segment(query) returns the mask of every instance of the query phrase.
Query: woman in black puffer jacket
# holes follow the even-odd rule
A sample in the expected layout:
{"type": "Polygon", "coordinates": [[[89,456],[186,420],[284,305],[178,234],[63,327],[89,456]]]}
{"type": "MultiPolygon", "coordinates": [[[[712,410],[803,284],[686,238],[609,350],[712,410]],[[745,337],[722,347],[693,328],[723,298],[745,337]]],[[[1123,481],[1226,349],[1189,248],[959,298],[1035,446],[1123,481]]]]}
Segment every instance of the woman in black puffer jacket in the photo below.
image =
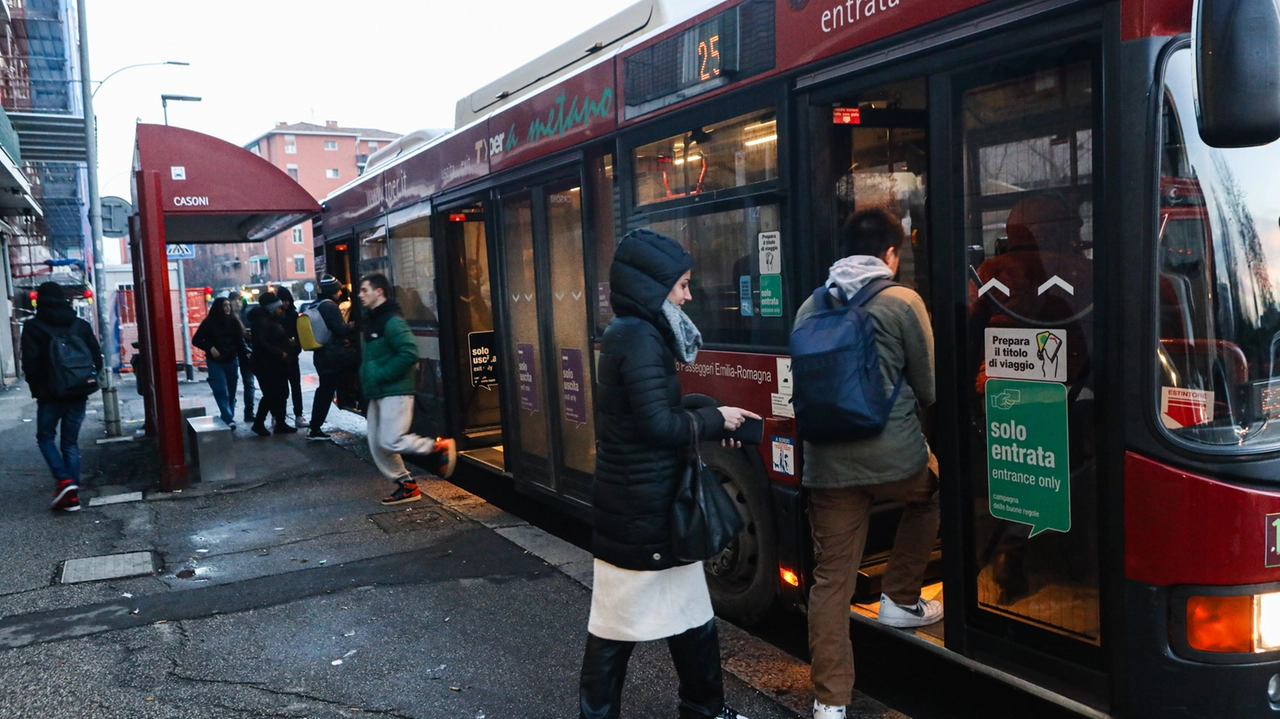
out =
{"type": "Polygon", "coordinates": [[[592,491],[594,574],[592,607],[580,687],[581,719],[614,719],[620,715],[621,692],[628,660],[636,641],[667,640],[680,682],[679,716],[683,719],[743,719],[724,704],[718,638],[702,564],[678,564],[670,552],[671,514],[677,484],[686,463],[692,437],[715,440],[736,429],[750,413],[734,407],[704,408],[688,413],[682,409],[676,362],[693,363],[702,337],[679,306],[691,299],[688,288],[693,260],[675,241],[645,229],[628,233],[618,245],[610,273],[612,307],[616,316],[602,337],[596,400],[598,448],[596,476],[592,491]]]}

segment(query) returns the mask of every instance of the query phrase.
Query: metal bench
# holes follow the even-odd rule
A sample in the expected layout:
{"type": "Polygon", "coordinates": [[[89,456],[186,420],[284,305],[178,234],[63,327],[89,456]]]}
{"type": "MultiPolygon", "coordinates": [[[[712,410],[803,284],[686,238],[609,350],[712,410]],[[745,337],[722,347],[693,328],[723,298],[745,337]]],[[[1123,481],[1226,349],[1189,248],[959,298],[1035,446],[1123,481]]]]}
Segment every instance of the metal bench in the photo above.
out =
{"type": "Polygon", "coordinates": [[[187,445],[189,452],[189,466],[198,468],[200,479],[204,481],[227,481],[235,478],[234,454],[232,444],[232,429],[218,417],[199,416],[186,419],[187,433],[187,445]]]}

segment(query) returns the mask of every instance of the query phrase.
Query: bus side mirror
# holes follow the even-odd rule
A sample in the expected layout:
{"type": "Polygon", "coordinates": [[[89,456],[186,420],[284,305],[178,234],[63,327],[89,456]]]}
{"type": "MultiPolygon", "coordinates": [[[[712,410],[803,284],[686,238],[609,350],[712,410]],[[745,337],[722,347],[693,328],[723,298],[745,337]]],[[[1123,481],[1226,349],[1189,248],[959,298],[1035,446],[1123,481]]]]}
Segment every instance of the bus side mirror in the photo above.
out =
{"type": "Polygon", "coordinates": [[[1193,46],[1195,54],[1196,107],[1200,135],[1205,144],[1220,148],[1262,146],[1280,139],[1280,13],[1275,0],[1196,0],[1193,24],[1193,46]]]}

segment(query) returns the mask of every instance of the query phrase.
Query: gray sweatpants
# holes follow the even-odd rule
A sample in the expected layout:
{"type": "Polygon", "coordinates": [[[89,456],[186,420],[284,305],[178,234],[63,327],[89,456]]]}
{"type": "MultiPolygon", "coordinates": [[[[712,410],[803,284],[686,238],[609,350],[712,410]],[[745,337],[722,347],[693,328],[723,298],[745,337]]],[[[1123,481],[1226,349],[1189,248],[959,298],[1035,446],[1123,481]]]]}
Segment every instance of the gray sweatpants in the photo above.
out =
{"type": "Polygon", "coordinates": [[[396,482],[408,480],[410,475],[400,454],[429,454],[435,450],[435,439],[409,434],[414,406],[414,397],[409,394],[370,400],[367,411],[367,436],[372,456],[376,466],[387,479],[396,482]]]}

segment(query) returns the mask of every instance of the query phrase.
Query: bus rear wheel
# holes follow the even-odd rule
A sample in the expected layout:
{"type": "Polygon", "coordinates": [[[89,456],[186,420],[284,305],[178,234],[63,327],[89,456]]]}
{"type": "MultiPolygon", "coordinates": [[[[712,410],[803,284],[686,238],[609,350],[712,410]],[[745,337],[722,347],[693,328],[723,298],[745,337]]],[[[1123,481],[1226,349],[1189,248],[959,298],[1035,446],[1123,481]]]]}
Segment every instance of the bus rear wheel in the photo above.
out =
{"type": "Polygon", "coordinates": [[[778,578],[775,533],[766,480],[758,476],[742,453],[713,443],[702,447],[702,458],[708,470],[719,479],[741,515],[745,526],[736,539],[718,555],[704,563],[711,599],[717,614],[741,624],[753,625],[764,619],[775,602],[778,578]]]}

